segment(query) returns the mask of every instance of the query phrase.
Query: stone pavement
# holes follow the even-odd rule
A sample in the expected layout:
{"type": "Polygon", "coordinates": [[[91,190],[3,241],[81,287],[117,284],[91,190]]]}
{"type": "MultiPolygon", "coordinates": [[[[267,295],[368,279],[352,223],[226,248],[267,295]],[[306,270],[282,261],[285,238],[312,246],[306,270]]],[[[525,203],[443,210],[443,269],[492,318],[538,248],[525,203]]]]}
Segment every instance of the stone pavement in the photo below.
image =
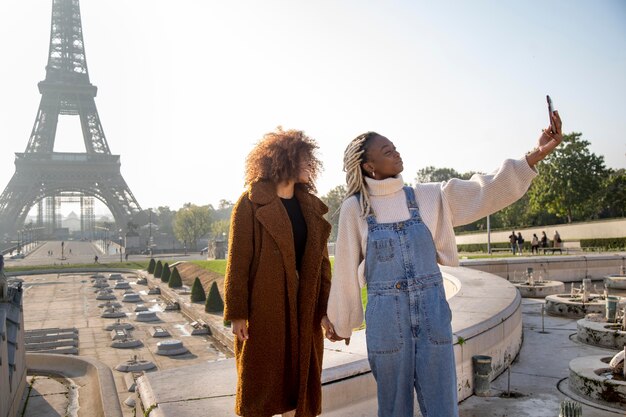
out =
{"type": "MultiPolygon", "coordinates": [[[[146,295],[147,286],[132,284],[132,289],[142,294],[143,304],[159,316],[160,321],[142,323],[134,320],[133,310],[137,303],[122,303],[123,290],[113,290],[128,317],[123,320],[132,324],[135,328],[132,332],[134,337],[143,341],[144,346],[132,349],[116,349],[109,346],[111,342],[111,332],[103,329],[107,325],[113,323],[116,319],[101,318],[99,305],[105,301],[96,300],[89,274],[68,273],[26,276],[21,277],[24,281],[24,325],[26,330],[49,328],[77,328],[79,332],[79,355],[97,359],[112,369],[133,355],[154,362],[160,370],[195,364],[199,364],[223,358],[230,354],[214,339],[208,336],[191,336],[190,331],[189,320],[177,311],[162,311],[157,302],[159,297],[155,295],[146,295]],[[171,357],[156,355],[156,344],[163,340],[173,339],[182,340],[191,353],[171,357]],[[168,330],[172,337],[164,339],[152,338],[149,332],[152,326],[160,326],[168,330]]],[[[76,408],[69,401],[72,397],[71,380],[62,378],[48,378],[36,375],[24,417],[39,417],[75,415],[67,411],[76,408]]],[[[125,378],[126,374],[113,370],[120,404],[133,394],[127,390],[129,381],[125,378]]],[[[131,408],[122,405],[124,416],[134,416],[131,408]]],[[[134,274],[123,273],[124,277],[131,283],[134,274]]],[[[112,288],[116,281],[108,281],[112,288]]]]}

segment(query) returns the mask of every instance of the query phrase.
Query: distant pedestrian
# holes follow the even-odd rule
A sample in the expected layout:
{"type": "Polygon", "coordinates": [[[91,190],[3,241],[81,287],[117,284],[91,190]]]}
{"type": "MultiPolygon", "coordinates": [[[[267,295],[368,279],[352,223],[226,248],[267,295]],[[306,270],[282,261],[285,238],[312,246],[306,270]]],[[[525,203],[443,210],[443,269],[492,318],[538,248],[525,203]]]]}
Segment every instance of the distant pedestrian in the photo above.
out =
{"type": "Polygon", "coordinates": [[[517,237],[515,232],[513,230],[510,236],[509,234],[509,239],[512,252],[513,256],[514,255],[516,254],[517,244],[517,237]]]}
{"type": "Polygon", "coordinates": [[[128,261],[129,254],[127,252],[125,255],[125,260],[128,261]]]}
{"type": "Polygon", "coordinates": [[[553,247],[556,248],[560,248],[561,246],[562,241],[558,231],[555,231],[553,238],[553,247]]]}
{"type": "Polygon", "coordinates": [[[547,248],[548,246],[548,239],[546,234],[545,231],[542,231],[541,246],[543,248],[547,248]]]}
{"type": "Polygon", "coordinates": [[[524,240],[521,234],[521,232],[518,232],[517,237],[517,248],[520,256],[521,254],[522,256],[523,249],[522,251],[523,247],[524,240]]]}
{"type": "Polygon", "coordinates": [[[538,254],[539,242],[539,240],[535,232],[533,235],[533,237],[531,243],[531,254],[535,254],[534,253],[538,254]]]}
{"type": "Polygon", "coordinates": [[[95,255],[94,260],[95,263],[98,263],[98,259],[99,259],[97,255],[95,255]]]}

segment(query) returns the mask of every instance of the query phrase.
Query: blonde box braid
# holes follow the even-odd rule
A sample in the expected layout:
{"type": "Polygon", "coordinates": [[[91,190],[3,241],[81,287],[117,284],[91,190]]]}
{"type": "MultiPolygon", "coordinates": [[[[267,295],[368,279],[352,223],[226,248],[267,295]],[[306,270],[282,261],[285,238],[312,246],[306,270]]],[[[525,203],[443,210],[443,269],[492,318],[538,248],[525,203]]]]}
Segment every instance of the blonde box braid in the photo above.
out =
{"type": "Polygon", "coordinates": [[[346,174],[347,191],[345,200],[346,199],[358,193],[361,210],[361,216],[365,217],[370,214],[371,210],[370,200],[365,181],[363,177],[363,172],[361,166],[364,161],[364,157],[366,150],[365,148],[367,141],[378,134],[374,132],[368,132],[358,136],[350,142],[344,152],[343,169],[346,174]]]}

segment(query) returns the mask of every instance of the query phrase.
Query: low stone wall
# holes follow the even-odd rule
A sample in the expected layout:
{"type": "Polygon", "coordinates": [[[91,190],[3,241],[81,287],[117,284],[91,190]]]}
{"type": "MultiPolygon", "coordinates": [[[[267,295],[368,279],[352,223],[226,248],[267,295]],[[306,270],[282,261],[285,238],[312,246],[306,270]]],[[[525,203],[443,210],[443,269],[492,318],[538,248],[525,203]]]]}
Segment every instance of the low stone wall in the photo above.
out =
{"type": "Polygon", "coordinates": [[[561,256],[555,255],[511,258],[487,259],[461,260],[461,266],[490,273],[501,277],[513,282],[525,281],[524,276],[528,268],[533,268],[535,279],[551,280],[565,282],[579,282],[586,278],[600,280],[609,275],[619,273],[622,266],[626,266],[626,255],[622,254],[598,255],[591,254],[578,256],[561,256]]]}
{"type": "MultiPolygon", "coordinates": [[[[571,224],[549,225],[541,227],[525,228],[519,229],[515,228],[515,232],[521,232],[526,242],[530,242],[534,232],[540,239],[542,235],[541,232],[544,230],[551,241],[555,231],[558,231],[564,242],[573,241],[578,241],[582,239],[605,238],[626,237],[626,219],[613,219],[590,222],[583,222],[571,224]]],[[[487,232],[463,234],[456,236],[456,244],[462,244],[487,243],[487,232]]],[[[508,236],[511,234],[511,230],[491,231],[491,243],[509,242],[508,236]]]]}

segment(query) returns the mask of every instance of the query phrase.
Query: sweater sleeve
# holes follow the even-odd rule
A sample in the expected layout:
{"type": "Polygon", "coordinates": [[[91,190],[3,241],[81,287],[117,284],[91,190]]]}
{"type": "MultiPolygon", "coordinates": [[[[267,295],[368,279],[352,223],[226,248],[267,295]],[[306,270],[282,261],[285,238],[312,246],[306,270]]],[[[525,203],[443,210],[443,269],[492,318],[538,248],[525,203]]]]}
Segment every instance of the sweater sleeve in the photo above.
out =
{"type": "Polygon", "coordinates": [[[228,258],[224,285],[225,299],[224,320],[248,319],[248,282],[254,251],[253,234],[254,224],[252,205],[245,193],[235,205],[231,216],[228,258]]]}
{"type": "Polygon", "coordinates": [[[453,179],[442,184],[442,196],[444,204],[449,208],[453,226],[459,226],[473,222],[510,205],[523,196],[528,189],[533,178],[538,174],[529,165],[524,157],[518,160],[506,159],[495,173],[485,175],[475,174],[468,180],[453,179]]]}
{"type": "Polygon", "coordinates": [[[334,272],[331,285],[327,311],[329,319],[334,326],[337,334],[342,337],[350,337],[353,329],[359,327],[362,323],[364,318],[361,297],[361,290],[358,278],[358,268],[361,261],[362,250],[361,245],[361,238],[359,230],[360,212],[359,204],[356,198],[348,198],[342,205],[340,212],[338,234],[335,250],[334,272]]]}

